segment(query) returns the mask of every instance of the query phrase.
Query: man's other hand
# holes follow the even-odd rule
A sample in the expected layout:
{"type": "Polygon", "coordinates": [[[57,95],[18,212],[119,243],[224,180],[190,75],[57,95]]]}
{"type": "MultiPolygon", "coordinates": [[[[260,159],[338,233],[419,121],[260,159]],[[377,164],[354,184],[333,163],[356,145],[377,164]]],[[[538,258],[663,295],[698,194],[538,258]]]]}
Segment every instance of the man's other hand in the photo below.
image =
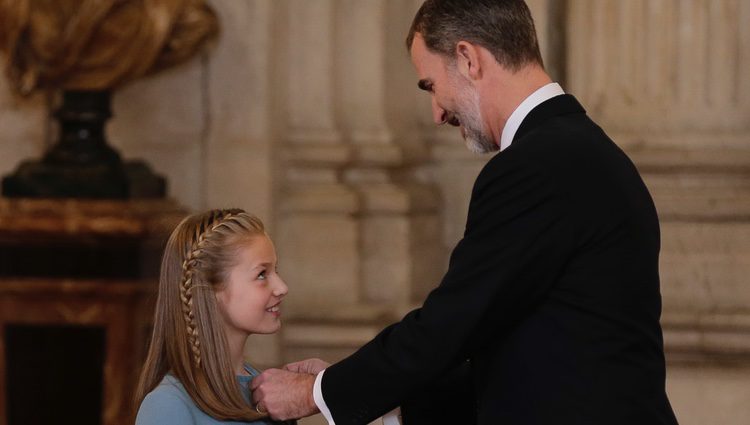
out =
{"type": "Polygon", "coordinates": [[[287,364],[282,368],[285,370],[297,373],[305,373],[315,375],[319,374],[323,370],[330,366],[330,363],[324,361],[316,358],[311,358],[313,359],[309,359],[297,362],[287,364]]]}
{"type": "Polygon", "coordinates": [[[304,373],[297,373],[276,369],[269,369],[253,379],[250,384],[252,395],[253,403],[260,411],[269,413],[272,419],[281,421],[309,416],[319,412],[313,397],[313,390],[315,375],[304,373]]]}

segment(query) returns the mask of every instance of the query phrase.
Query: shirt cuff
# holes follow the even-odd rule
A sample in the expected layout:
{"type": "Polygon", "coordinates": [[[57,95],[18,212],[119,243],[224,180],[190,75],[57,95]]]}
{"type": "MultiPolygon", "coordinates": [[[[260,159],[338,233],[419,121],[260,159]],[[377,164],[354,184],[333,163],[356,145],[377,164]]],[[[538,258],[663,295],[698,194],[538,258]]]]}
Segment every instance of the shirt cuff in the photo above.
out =
{"type": "Polygon", "coordinates": [[[320,411],[327,421],[329,425],[335,425],[332,415],[330,411],[323,398],[322,391],[322,378],[325,371],[325,370],[319,372],[315,380],[313,390],[313,397],[316,405],[320,411]]]}
{"type": "MultiPolygon", "coordinates": [[[[315,380],[313,390],[313,397],[316,405],[325,418],[329,425],[335,425],[332,415],[323,398],[322,391],[322,378],[325,371],[325,370],[319,372],[315,380]]],[[[383,425],[401,425],[401,413],[400,408],[396,408],[382,417],[383,425]]]]}
{"type": "Polygon", "coordinates": [[[401,412],[399,407],[390,412],[383,416],[382,421],[384,425],[401,425],[401,412]]]}

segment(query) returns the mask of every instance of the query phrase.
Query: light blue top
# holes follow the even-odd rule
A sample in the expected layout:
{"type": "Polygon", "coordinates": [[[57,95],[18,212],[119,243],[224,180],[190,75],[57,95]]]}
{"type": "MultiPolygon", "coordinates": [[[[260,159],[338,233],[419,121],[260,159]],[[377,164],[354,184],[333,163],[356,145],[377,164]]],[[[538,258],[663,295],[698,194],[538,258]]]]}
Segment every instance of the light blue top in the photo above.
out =
{"type": "MultiPolygon", "coordinates": [[[[179,380],[171,374],[167,374],[155,389],[148,394],[140,405],[136,420],[136,425],[185,425],[240,424],[267,425],[275,423],[269,420],[250,422],[220,421],[208,415],[198,408],[179,380]]],[[[250,397],[249,383],[259,372],[246,364],[246,369],[251,376],[237,376],[238,381],[243,395],[249,403],[250,397]]]]}

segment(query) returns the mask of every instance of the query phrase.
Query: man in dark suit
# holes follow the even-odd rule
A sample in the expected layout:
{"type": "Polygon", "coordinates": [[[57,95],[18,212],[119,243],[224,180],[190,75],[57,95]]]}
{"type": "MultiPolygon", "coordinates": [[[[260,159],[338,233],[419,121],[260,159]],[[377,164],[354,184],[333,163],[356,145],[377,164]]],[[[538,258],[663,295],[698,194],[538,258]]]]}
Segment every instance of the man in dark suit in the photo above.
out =
{"type": "MultiPolygon", "coordinates": [[[[481,425],[636,425],[677,424],[665,392],[665,364],[659,319],[661,307],[658,268],[660,237],[657,214],[650,195],[631,161],[586,114],[575,98],[564,93],[544,72],[530,12],[522,0],[428,0],[417,13],[407,42],[419,77],[419,86],[431,94],[435,123],[459,126],[468,146],[476,152],[502,151],[488,162],[474,184],[464,237],[454,249],[446,276],[421,307],[391,326],[351,356],[330,367],[310,360],[286,368],[309,374],[270,370],[253,382],[255,403],[276,418],[285,419],[322,411],[331,424],[364,424],[427,392],[449,371],[470,361],[476,411],[466,413],[467,423],[474,414],[481,425]]],[[[449,403],[438,407],[449,413],[461,407],[449,403]]],[[[460,385],[440,389],[448,398],[460,385]]]]}

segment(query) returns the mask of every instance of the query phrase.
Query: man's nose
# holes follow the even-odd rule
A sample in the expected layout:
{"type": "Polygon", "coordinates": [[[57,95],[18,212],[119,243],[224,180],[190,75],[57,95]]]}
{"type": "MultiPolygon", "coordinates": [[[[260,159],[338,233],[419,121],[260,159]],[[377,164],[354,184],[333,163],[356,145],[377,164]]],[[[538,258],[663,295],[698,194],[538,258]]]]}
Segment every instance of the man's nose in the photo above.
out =
{"type": "Polygon", "coordinates": [[[440,125],[445,123],[447,114],[445,110],[438,105],[434,97],[432,99],[432,107],[433,119],[436,124],[440,125]]]}

